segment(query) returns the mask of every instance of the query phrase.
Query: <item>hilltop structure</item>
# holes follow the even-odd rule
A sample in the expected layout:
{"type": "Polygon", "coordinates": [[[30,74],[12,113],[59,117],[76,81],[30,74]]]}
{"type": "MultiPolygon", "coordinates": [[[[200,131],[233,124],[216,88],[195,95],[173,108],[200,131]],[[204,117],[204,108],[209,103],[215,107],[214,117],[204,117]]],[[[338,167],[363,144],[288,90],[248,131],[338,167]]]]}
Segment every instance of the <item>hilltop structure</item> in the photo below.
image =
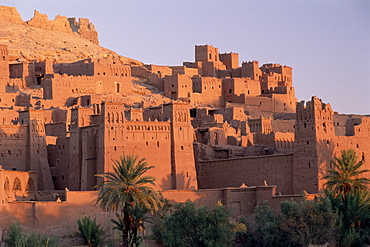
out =
{"type": "MultiPolygon", "coordinates": [[[[239,55],[233,52],[220,54],[217,48],[210,45],[195,45],[195,62],[184,62],[182,66],[161,66],[127,62],[112,58],[91,58],[68,62],[60,62],[48,59],[40,61],[30,61],[9,60],[8,46],[0,44],[0,182],[0,200],[3,205],[15,201],[37,200],[56,197],[46,196],[46,190],[60,198],[64,195],[73,195],[72,191],[89,191],[101,181],[94,175],[111,171],[111,162],[123,154],[139,155],[155,167],[149,174],[157,178],[157,188],[174,201],[193,199],[205,205],[221,200],[229,207],[234,209],[235,216],[253,212],[253,207],[265,200],[270,200],[276,205],[288,195],[299,195],[304,191],[314,194],[323,190],[325,170],[330,168],[330,160],[343,149],[353,149],[365,163],[365,169],[370,169],[370,147],[367,140],[370,135],[370,116],[340,115],[314,95],[308,103],[296,101],[291,67],[278,64],[264,64],[260,66],[258,61],[243,62],[239,67],[239,55]],[[162,92],[163,97],[159,100],[147,100],[147,94],[139,98],[137,90],[133,89],[133,81],[143,83],[149,88],[162,92]],[[38,191],[45,191],[42,196],[38,191]]],[[[15,9],[8,7],[0,7],[0,20],[71,34],[75,33],[97,43],[97,33],[88,20],[58,17],[52,22],[36,11],[34,17],[26,23],[21,20],[15,9]]],[[[78,196],[70,196],[69,201],[78,200],[78,196]]]]}

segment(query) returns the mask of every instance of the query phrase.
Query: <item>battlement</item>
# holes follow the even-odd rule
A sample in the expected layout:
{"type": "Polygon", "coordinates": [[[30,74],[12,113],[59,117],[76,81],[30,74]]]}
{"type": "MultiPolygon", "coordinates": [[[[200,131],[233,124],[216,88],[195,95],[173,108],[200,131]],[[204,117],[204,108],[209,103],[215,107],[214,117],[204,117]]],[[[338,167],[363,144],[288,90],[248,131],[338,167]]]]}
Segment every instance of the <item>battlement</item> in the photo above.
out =
{"type": "Polygon", "coordinates": [[[36,9],[34,12],[34,16],[29,20],[25,22],[21,19],[21,17],[19,13],[15,7],[0,6],[0,21],[4,21],[16,24],[25,24],[34,27],[40,28],[45,30],[58,31],[64,32],[69,34],[76,33],[83,38],[87,39],[96,44],[99,44],[98,38],[98,34],[93,24],[88,19],[84,18],[79,18],[78,22],[75,18],[68,18],[64,16],[57,15],[54,20],[49,20],[48,15],[40,13],[36,9]]]}
{"type": "Polygon", "coordinates": [[[16,24],[24,24],[24,23],[19,13],[15,7],[1,6],[0,7],[0,20],[10,22],[16,24]]]}

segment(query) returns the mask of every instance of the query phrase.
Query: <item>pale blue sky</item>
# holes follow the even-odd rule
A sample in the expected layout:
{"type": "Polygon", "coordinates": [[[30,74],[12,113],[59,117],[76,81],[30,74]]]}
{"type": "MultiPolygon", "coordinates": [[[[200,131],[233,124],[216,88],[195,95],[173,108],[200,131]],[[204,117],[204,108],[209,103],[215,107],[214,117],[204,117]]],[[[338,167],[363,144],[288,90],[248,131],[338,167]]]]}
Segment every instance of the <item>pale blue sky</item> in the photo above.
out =
{"type": "Polygon", "coordinates": [[[194,61],[194,44],[210,44],[219,48],[220,52],[239,52],[240,61],[257,60],[262,63],[278,63],[293,67],[293,82],[298,100],[309,100],[313,94],[322,98],[323,102],[330,103],[335,111],[342,113],[370,114],[370,1],[314,0],[307,1],[299,0],[253,0],[231,0],[227,1],[207,0],[191,0],[187,1],[173,0],[134,0],[130,1],[108,0],[2,0],[0,4],[8,6],[16,6],[24,21],[31,18],[35,9],[53,19],[57,15],[89,18],[99,33],[100,44],[122,55],[136,59],[148,64],[169,65],[181,65],[183,61],[194,61]]]}

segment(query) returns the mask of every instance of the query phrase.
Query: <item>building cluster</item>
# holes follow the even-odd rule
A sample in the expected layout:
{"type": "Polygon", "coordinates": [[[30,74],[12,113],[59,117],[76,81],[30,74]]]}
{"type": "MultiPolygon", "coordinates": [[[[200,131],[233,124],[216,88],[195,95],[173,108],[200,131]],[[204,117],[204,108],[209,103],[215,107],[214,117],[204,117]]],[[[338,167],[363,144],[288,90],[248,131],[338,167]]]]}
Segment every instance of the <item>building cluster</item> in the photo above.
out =
{"type": "MultiPolygon", "coordinates": [[[[238,68],[238,53],[219,54],[218,49],[208,45],[195,46],[195,62],[185,62],[183,66],[158,66],[154,65],[134,66],[107,59],[90,59],[68,63],[54,63],[50,61],[20,62],[8,62],[7,46],[0,46],[0,165],[7,170],[36,172],[37,178],[33,180],[39,190],[91,190],[100,180],[94,175],[111,171],[112,160],[116,160],[123,154],[139,155],[155,166],[150,175],[157,177],[157,188],[162,190],[185,189],[207,189],[237,187],[241,185],[256,186],[268,183],[279,186],[276,193],[299,194],[304,190],[314,194],[323,188],[325,170],[330,168],[330,159],[344,149],[354,149],[363,161],[370,159],[370,153],[367,138],[370,133],[370,117],[336,114],[329,105],[314,97],[306,104],[302,102],[296,103],[292,81],[292,68],[276,64],[265,64],[260,67],[256,61],[242,63],[238,68]],[[136,107],[126,105],[122,99],[131,94],[133,76],[146,79],[147,83],[158,87],[173,102],[145,107],[139,101],[136,107]]],[[[8,200],[15,199],[13,194],[8,200]]]]}

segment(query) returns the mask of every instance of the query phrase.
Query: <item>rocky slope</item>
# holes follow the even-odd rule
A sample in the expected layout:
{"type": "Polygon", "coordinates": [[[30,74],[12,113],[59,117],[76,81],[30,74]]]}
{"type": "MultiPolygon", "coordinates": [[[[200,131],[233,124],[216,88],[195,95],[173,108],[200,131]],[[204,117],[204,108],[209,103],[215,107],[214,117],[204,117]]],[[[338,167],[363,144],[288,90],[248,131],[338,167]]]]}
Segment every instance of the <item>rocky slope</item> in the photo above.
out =
{"type": "Polygon", "coordinates": [[[92,38],[85,33],[92,33],[96,32],[91,23],[86,19],[81,18],[78,23],[74,18],[69,18],[58,16],[53,20],[48,20],[48,17],[35,11],[35,15],[31,20],[24,22],[15,8],[3,6],[0,6],[0,45],[8,45],[9,57],[9,61],[31,61],[35,60],[42,61],[46,59],[52,59],[61,62],[68,62],[90,58],[110,58],[119,60],[126,64],[141,65],[142,63],[136,60],[121,56],[114,52],[98,45],[97,36],[92,38]]]}

